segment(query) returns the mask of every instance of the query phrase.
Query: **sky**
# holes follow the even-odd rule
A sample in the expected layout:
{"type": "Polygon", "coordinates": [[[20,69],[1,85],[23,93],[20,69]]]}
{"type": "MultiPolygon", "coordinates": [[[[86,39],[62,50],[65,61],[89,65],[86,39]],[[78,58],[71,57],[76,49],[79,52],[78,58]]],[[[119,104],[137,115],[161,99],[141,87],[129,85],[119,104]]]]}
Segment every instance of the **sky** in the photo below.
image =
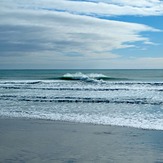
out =
{"type": "Polygon", "coordinates": [[[163,0],[140,0],[136,1],[126,0],[20,0],[0,0],[0,69],[138,69],[163,69],[163,0]]]}

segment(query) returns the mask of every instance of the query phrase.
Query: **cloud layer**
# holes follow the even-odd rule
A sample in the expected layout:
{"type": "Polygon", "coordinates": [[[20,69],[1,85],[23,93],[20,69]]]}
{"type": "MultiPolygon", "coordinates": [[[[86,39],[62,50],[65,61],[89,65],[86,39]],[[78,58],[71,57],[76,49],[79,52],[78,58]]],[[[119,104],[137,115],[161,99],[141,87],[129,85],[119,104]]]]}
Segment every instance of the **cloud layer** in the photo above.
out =
{"type": "Polygon", "coordinates": [[[14,57],[26,57],[30,60],[32,55],[32,60],[35,59],[39,62],[37,59],[38,55],[41,59],[49,57],[55,61],[61,61],[69,60],[75,57],[81,59],[93,60],[100,59],[102,60],[118,58],[121,56],[112,53],[113,50],[134,47],[136,42],[143,44],[148,44],[152,42],[148,37],[143,36],[143,32],[157,32],[158,30],[143,24],[123,22],[119,21],[99,19],[99,15],[106,15],[110,16],[117,15],[163,15],[163,2],[156,0],[144,0],[136,2],[132,2],[128,0],[120,1],[122,0],[116,1],[112,0],[110,1],[102,0],[78,1],[62,0],[58,1],[50,0],[41,0],[37,1],[33,0],[29,1],[25,0],[20,1],[16,0],[7,0],[9,1],[2,0],[0,10],[0,15],[1,19],[0,24],[0,52],[1,62],[8,62],[10,57],[12,62],[14,57]]]}

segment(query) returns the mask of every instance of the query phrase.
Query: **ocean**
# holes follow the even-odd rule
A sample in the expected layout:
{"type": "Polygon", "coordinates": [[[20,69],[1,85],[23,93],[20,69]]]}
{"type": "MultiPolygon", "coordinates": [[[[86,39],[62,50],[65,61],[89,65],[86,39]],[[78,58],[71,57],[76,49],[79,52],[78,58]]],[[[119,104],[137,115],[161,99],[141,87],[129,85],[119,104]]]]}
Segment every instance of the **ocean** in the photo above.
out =
{"type": "Polygon", "coordinates": [[[55,120],[79,123],[86,123],[108,125],[122,126],[146,129],[163,130],[163,70],[87,70],[79,70],[74,70],[0,70],[0,117],[7,118],[23,118],[38,119],[55,120]]]}

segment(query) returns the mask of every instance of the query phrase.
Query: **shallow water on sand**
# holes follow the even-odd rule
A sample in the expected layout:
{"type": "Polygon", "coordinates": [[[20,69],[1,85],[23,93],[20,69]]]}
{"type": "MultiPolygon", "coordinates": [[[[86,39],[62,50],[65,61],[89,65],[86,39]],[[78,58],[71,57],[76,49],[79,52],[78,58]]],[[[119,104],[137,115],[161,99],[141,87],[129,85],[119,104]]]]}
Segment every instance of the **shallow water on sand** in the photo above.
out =
{"type": "Polygon", "coordinates": [[[119,127],[98,125],[94,125],[74,123],[66,123],[58,121],[36,120],[13,119],[2,119],[1,117],[0,122],[0,162],[9,162],[16,163],[20,162],[33,163],[37,162],[44,163],[46,162],[51,163],[76,163],[74,162],[83,163],[87,162],[98,163],[100,162],[105,163],[162,163],[163,161],[163,132],[155,130],[147,130],[137,129],[125,127],[119,127]]]}

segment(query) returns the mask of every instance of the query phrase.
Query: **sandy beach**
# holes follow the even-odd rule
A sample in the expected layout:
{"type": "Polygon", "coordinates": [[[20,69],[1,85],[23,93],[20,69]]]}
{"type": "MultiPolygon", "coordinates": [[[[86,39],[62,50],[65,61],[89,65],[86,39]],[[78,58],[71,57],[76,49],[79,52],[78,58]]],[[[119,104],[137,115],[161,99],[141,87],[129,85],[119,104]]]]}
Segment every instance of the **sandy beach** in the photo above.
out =
{"type": "Polygon", "coordinates": [[[35,162],[44,163],[73,163],[78,162],[85,163],[89,162],[126,163],[148,163],[163,163],[163,131],[150,130],[146,130],[131,128],[123,127],[107,126],[87,124],[82,124],[65,122],[55,121],[40,120],[24,119],[6,119],[0,118],[0,162],[7,163],[37,163],[35,162]]]}

